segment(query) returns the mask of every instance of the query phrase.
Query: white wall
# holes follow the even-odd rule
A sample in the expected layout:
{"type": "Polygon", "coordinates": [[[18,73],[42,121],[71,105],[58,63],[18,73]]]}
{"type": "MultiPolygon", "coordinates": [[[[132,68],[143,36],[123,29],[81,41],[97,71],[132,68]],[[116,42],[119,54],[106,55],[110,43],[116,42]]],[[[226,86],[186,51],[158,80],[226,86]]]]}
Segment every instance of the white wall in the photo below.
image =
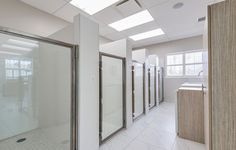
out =
{"type": "Polygon", "coordinates": [[[110,40],[104,37],[100,36],[100,37],[99,41],[100,45],[106,44],[112,42],[112,40],[110,40]]]}
{"type": "MultiPolygon", "coordinates": [[[[201,49],[203,48],[203,41],[202,36],[199,36],[195,37],[173,41],[160,44],[153,45],[146,47],[145,48],[149,50],[150,55],[154,54],[158,56],[159,60],[159,65],[163,67],[164,65],[165,67],[165,58],[168,53],[173,53],[185,51],[201,49]]],[[[180,86],[182,83],[187,82],[198,82],[199,80],[200,79],[181,78],[166,78],[165,76],[164,81],[164,96],[166,101],[174,102],[176,99],[176,91],[180,86]]]]}
{"type": "Polygon", "coordinates": [[[145,62],[147,58],[147,50],[145,49],[138,49],[140,50],[136,50],[132,51],[132,60],[133,60],[137,61],[141,63],[145,63],[145,62]]]}
{"type": "Polygon", "coordinates": [[[20,0],[0,0],[1,5],[0,6],[0,26],[7,27],[25,32],[42,36],[47,36],[61,29],[67,25],[68,25],[68,22],[53,16],[49,14],[34,8],[24,3],[20,2],[20,0]]]}
{"type": "Polygon", "coordinates": [[[126,42],[127,44],[126,39],[121,39],[123,40],[119,40],[117,41],[111,42],[104,44],[100,45],[100,52],[102,52],[110,54],[115,55],[115,56],[126,57],[126,47],[127,49],[126,42]]]}
{"type": "MultiPolygon", "coordinates": [[[[70,23],[62,19],[42,11],[24,3],[19,0],[0,0],[1,5],[0,6],[0,26],[5,27],[6,27],[24,32],[41,36],[45,37],[49,36],[66,27],[72,23],[70,23]]],[[[112,41],[103,37],[100,37],[100,44],[104,44],[110,42],[112,41]]],[[[69,41],[65,38],[60,39],[65,42],[69,41]]],[[[67,35],[63,36],[67,38],[67,35]]]]}

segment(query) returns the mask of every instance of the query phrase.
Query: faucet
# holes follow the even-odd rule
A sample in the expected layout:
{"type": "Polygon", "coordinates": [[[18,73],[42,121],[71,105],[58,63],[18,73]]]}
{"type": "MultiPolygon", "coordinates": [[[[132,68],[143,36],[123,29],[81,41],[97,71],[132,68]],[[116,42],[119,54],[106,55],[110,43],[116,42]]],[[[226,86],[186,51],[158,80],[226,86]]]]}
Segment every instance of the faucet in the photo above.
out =
{"type": "Polygon", "coordinates": [[[198,76],[199,78],[202,72],[203,74],[203,70],[201,70],[198,74],[198,76]]]}

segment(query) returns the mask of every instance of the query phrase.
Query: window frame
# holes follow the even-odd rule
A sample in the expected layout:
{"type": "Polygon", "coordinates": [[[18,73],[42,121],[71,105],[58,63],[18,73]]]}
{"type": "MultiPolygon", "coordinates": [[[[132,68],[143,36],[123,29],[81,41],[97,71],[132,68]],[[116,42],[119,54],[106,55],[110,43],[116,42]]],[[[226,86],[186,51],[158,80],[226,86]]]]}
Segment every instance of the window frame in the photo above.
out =
{"type": "Polygon", "coordinates": [[[33,71],[33,67],[32,69],[33,61],[30,59],[23,59],[25,58],[20,59],[10,58],[6,58],[4,62],[5,68],[5,79],[8,80],[17,80],[21,77],[25,78],[23,79],[28,79],[30,75],[28,75],[28,72],[31,72],[32,75],[33,71]],[[12,67],[8,67],[6,61],[8,61],[8,60],[12,61],[11,60],[17,61],[17,66],[16,68],[12,67]],[[28,69],[24,68],[21,67],[21,62],[25,62],[23,61],[28,62],[32,63],[31,64],[31,68],[28,69]],[[11,71],[12,72],[12,76],[11,77],[7,75],[7,71],[11,71]],[[14,76],[14,71],[18,71],[18,76],[14,76]],[[25,71],[26,75],[22,76],[22,71],[25,71]]]}
{"type": "Polygon", "coordinates": [[[203,67],[204,63],[203,56],[203,51],[204,53],[203,49],[196,49],[198,50],[193,50],[185,51],[181,52],[171,53],[166,54],[165,59],[165,77],[168,78],[199,78],[198,75],[186,75],[186,66],[189,65],[196,65],[201,64],[203,67]],[[200,63],[187,63],[186,65],[186,54],[190,53],[194,53],[196,52],[201,52],[202,54],[202,62],[200,63]],[[182,66],[183,68],[183,74],[180,76],[171,76],[167,74],[167,67],[169,66],[182,66]],[[167,61],[167,57],[173,55],[178,55],[181,54],[182,56],[182,60],[183,58],[182,62],[184,63],[181,64],[167,65],[168,64],[167,61]]]}

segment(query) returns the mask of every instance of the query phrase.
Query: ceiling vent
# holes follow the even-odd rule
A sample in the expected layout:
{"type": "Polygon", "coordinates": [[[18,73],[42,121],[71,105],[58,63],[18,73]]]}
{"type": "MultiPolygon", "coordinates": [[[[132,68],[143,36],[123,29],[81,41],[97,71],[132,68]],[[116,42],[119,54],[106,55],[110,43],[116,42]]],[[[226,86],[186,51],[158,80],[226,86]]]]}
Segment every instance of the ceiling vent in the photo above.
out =
{"type": "Polygon", "coordinates": [[[125,0],[121,2],[116,5],[117,10],[125,17],[132,15],[142,10],[142,6],[141,5],[138,1],[139,0],[125,0]]]}
{"type": "Polygon", "coordinates": [[[198,18],[198,22],[201,23],[199,22],[204,22],[206,19],[205,15],[204,17],[202,17],[198,18]]]}

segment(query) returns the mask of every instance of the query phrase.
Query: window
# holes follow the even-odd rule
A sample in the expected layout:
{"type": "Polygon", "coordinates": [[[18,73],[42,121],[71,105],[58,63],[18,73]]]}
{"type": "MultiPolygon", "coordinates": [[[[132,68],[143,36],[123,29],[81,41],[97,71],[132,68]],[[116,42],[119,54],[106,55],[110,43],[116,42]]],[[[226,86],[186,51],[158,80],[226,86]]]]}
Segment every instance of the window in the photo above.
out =
{"type": "Polygon", "coordinates": [[[182,76],[183,74],[183,54],[177,54],[175,55],[168,55],[167,58],[167,76],[182,76]]]}
{"type": "Polygon", "coordinates": [[[32,62],[28,60],[24,60],[10,59],[6,59],[5,62],[6,75],[6,79],[18,79],[19,77],[23,77],[27,78],[28,76],[32,75],[32,62]]]}
{"type": "Polygon", "coordinates": [[[204,53],[200,52],[192,52],[190,53],[186,53],[185,56],[185,75],[188,76],[197,76],[203,69],[203,56],[202,54],[204,53]]]}
{"type": "Polygon", "coordinates": [[[187,76],[198,76],[199,72],[201,72],[203,69],[203,52],[201,51],[191,51],[193,52],[188,52],[175,54],[171,54],[167,55],[166,60],[166,64],[167,76],[171,77],[176,76],[176,77],[187,76]]]}

